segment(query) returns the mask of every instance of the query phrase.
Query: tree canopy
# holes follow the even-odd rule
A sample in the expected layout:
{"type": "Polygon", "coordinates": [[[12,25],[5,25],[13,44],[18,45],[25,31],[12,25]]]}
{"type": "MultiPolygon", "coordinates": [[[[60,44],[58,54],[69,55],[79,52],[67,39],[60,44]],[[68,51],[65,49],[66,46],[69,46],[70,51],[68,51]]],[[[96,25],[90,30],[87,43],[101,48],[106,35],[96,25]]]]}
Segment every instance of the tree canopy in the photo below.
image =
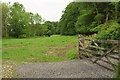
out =
{"type": "MultiPolygon", "coordinates": [[[[67,35],[80,34],[84,34],[88,35],[89,34],[98,33],[101,37],[103,36],[102,33],[104,34],[104,31],[103,30],[108,30],[108,32],[107,33],[107,34],[112,35],[114,34],[109,32],[112,32],[105,28],[112,28],[110,29],[111,30],[115,33],[116,27],[118,29],[120,26],[120,2],[92,2],[94,3],[88,2],[73,2],[71,3],[66,7],[64,12],[61,18],[59,23],[60,33],[63,35],[67,35]],[[111,25],[111,22],[115,24],[112,24],[112,27],[111,27],[107,25],[111,25]],[[115,29],[111,29],[114,28],[115,28],[115,29]]],[[[110,37],[112,39],[118,39],[119,37],[120,36],[115,36],[118,38],[114,38],[110,37]]],[[[118,35],[120,35],[119,33],[116,33],[118,35]]],[[[108,37],[104,38],[105,39],[108,37]]]]}
{"type": "Polygon", "coordinates": [[[54,34],[69,35],[83,34],[90,35],[88,34],[98,33],[99,38],[98,36],[97,38],[104,39],[110,38],[111,39],[118,39],[117,36],[118,38],[120,34],[115,30],[117,30],[119,29],[120,21],[120,2],[80,2],[72,2],[69,4],[67,6],[63,12],[62,16],[59,22],[57,22],[45,21],[38,13],[34,14],[31,12],[26,12],[26,11],[23,5],[17,2],[16,2],[12,5],[11,5],[7,3],[2,3],[2,21],[3,27],[2,34],[3,32],[3,37],[7,37],[7,36],[19,38],[24,37],[42,36],[46,35],[49,36],[54,34]],[[116,35],[116,37],[111,37],[114,35],[116,35]],[[100,37],[103,36],[105,37],[100,37]],[[107,33],[106,31],[107,29],[107,33]],[[105,32],[106,34],[104,34],[105,32]],[[106,35],[106,37],[104,36],[106,35]]]}

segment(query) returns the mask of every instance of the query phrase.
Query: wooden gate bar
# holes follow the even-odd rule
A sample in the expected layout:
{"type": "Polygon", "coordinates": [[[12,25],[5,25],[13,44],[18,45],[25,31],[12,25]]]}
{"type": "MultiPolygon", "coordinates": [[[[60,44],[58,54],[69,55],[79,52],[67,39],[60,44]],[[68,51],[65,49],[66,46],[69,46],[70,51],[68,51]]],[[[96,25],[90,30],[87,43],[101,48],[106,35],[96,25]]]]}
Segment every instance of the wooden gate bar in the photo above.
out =
{"type": "Polygon", "coordinates": [[[114,72],[114,70],[107,67],[98,63],[96,63],[96,64],[105,68],[109,70],[114,72]]]}
{"type": "Polygon", "coordinates": [[[92,53],[97,53],[100,54],[96,51],[83,48],[81,48],[79,49],[85,50],[92,53]]]}
{"type": "MultiPolygon", "coordinates": [[[[105,48],[97,46],[89,45],[87,45],[87,49],[88,47],[95,48],[101,50],[109,50],[109,48],[105,48]]],[[[118,50],[114,50],[111,52],[115,52],[118,53],[118,50]]]]}
{"type": "Polygon", "coordinates": [[[102,50],[108,50],[108,48],[103,48],[98,46],[88,45],[88,47],[90,47],[102,50]]]}
{"type": "Polygon", "coordinates": [[[101,56],[96,60],[93,62],[96,62],[101,59],[101,58],[105,56],[118,46],[117,44],[116,46],[115,46],[107,51],[106,53],[101,56]]]}
{"type": "Polygon", "coordinates": [[[112,56],[107,56],[114,59],[119,60],[119,58],[112,56]]]}
{"type": "Polygon", "coordinates": [[[87,41],[92,41],[96,42],[105,43],[118,44],[118,40],[102,40],[90,39],[83,39],[87,41]]]}
{"type": "Polygon", "coordinates": [[[103,59],[101,59],[101,61],[105,62],[111,65],[115,65],[114,64],[103,59]]]}
{"type": "Polygon", "coordinates": [[[106,55],[106,60],[107,58],[108,62],[110,62],[113,67],[114,69],[115,67],[113,63],[112,65],[112,63],[106,55]]]}
{"type": "MultiPolygon", "coordinates": [[[[93,37],[89,36],[89,39],[87,39],[83,39],[85,38],[81,35],[78,36],[78,40],[79,46],[78,44],[79,54],[80,59],[82,56],[82,58],[86,58],[88,60],[92,61],[92,63],[94,63],[98,64],[98,65],[103,67],[109,70],[114,71],[114,70],[106,66],[102,65],[103,64],[96,62],[99,60],[109,64],[115,69],[115,67],[114,63],[112,63],[110,59],[112,58],[113,59],[119,60],[120,61],[120,41],[119,44],[118,43],[118,40],[102,40],[90,39],[91,38],[93,37]],[[100,47],[99,46],[96,42],[101,43],[116,44],[118,45],[114,45],[116,46],[113,47],[109,49],[110,48],[106,48],[100,47]],[[117,56],[107,55],[111,52],[115,52],[115,54],[119,52],[119,58],[115,57],[117,56]],[[99,49],[100,52],[92,50],[89,49],[89,47],[97,49],[99,49]],[[92,55],[94,54],[89,54],[92,53],[99,54],[99,57],[92,55]],[[119,46],[119,48],[117,51],[117,47],[119,46]],[[107,51],[105,54],[104,51],[107,50],[107,51]],[[93,42],[95,45],[92,45],[93,42]],[[87,43],[87,45],[84,44],[87,43]],[[103,59],[104,57],[105,59],[106,60],[103,59]]],[[[119,64],[120,67],[120,62],[119,64]]],[[[119,73],[120,75],[120,70],[119,73]]]]}

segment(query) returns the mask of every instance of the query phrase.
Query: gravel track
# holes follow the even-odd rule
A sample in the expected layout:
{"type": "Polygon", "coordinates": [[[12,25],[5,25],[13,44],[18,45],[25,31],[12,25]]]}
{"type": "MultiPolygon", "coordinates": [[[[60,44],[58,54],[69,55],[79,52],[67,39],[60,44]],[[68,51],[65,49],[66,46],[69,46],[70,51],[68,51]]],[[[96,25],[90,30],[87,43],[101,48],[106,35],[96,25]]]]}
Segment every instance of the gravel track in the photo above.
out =
{"type": "Polygon", "coordinates": [[[107,70],[104,68],[95,64],[94,64],[87,60],[73,60],[71,61],[56,62],[50,63],[31,63],[23,64],[19,65],[16,69],[16,74],[20,74],[20,75],[16,77],[18,78],[110,78],[114,76],[116,74],[112,72],[107,70]]]}

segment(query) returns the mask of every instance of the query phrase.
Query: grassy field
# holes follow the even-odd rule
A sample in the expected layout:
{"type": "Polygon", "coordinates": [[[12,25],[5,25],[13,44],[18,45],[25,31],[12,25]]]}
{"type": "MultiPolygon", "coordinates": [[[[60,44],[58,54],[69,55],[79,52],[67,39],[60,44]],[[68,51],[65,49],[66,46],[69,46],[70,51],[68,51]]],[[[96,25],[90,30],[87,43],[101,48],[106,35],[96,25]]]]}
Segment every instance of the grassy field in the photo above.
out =
{"type": "Polygon", "coordinates": [[[77,34],[76,36],[66,36],[54,35],[50,37],[44,37],[28,38],[19,39],[7,38],[3,38],[2,41],[3,39],[2,46],[2,56],[3,64],[4,72],[3,70],[5,76],[3,77],[9,77],[11,76],[5,73],[10,73],[5,70],[8,68],[10,68],[9,72],[11,70],[13,70],[13,68],[20,64],[25,63],[33,63],[50,62],[55,62],[71,60],[77,58],[78,54],[77,51],[77,42],[78,38],[77,34]]]}

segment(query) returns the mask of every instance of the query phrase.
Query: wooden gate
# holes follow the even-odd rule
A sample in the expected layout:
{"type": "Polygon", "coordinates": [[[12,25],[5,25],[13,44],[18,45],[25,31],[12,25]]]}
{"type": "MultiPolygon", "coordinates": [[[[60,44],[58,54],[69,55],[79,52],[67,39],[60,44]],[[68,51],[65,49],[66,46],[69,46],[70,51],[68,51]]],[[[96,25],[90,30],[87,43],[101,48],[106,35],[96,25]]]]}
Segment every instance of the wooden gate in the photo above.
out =
{"type": "Polygon", "coordinates": [[[93,36],[88,36],[90,37],[85,39],[83,36],[84,35],[79,35],[78,38],[79,48],[78,46],[79,50],[79,55],[80,59],[84,59],[82,58],[88,59],[88,60],[93,62],[94,63],[98,64],[98,65],[103,67],[109,70],[114,71],[115,67],[115,63],[119,62],[119,57],[120,55],[118,51],[119,50],[118,48],[120,45],[120,44],[117,43],[119,43],[118,40],[103,40],[89,39],[93,36]],[[102,43],[111,45],[114,47],[108,48],[104,48],[99,45],[100,44],[102,43]]]}

